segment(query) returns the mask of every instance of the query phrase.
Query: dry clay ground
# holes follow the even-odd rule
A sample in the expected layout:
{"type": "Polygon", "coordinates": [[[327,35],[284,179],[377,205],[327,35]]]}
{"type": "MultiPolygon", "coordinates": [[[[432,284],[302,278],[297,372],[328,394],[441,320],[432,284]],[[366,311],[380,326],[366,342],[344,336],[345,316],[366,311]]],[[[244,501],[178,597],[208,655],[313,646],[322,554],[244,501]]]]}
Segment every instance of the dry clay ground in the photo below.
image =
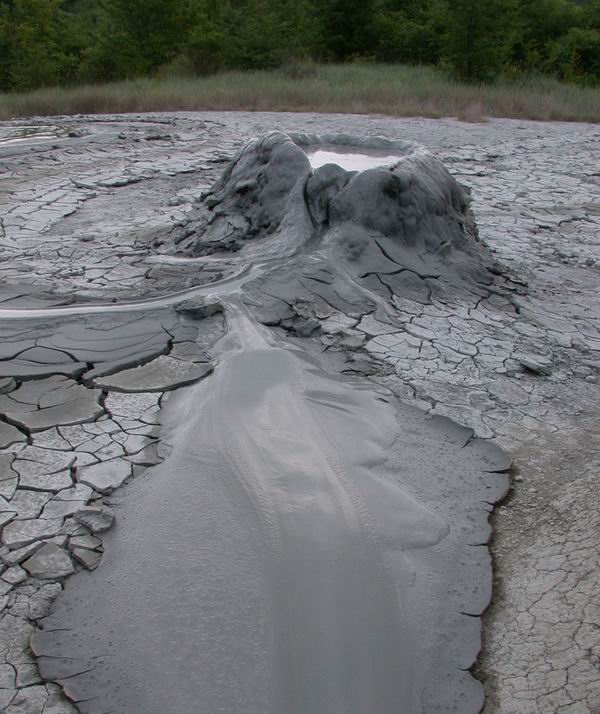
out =
{"type": "MultiPolygon", "coordinates": [[[[183,220],[193,200],[216,179],[235,149],[249,138],[272,128],[292,132],[370,134],[417,141],[439,156],[459,181],[471,188],[480,233],[521,289],[510,310],[500,295],[456,307],[437,303],[425,306],[406,297],[394,299],[405,330],[392,332],[367,317],[359,325],[340,317],[323,337],[325,347],[338,349],[402,397],[432,413],[448,416],[515,454],[514,488],[495,514],[492,547],[496,575],[493,601],[484,618],[484,647],[476,672],[487,688],[487,714],[600,713],[600,126],[496,120],[481,124],[431,120],[337,115],[211,113],[69,118],[0,124],[0,260],[1,308],[33,303],[21,297],[36,290],[103,300],[191,286],[199,280],[193,265],[184,269],[147,262],[161,227],[183,220]]],[[[2,574],[0,704],[11,714],[57,714],[71,710],[53,686],[40,684],[25,642],[40,595],[23,588],[26,574],[10,549],[1,552],[9,566],[2,574]]],[[[153,421],[132,414],[135,409],[155,413],[160,394],[128,406],[113,397],[111,415],[119,422],[119,403],[132,426],[125,441],[153,421]]],[[[22,518],[35,520],[52,495],[52,488],[35,503],[21,495],[22,518]]],[[[57,434],[33,448],[56,448],[57,434]]],[[[21,493],[15,476],[5,498],[21,493]]],[[[61,529],[38,537],[60,539],[61,529]]],[[[109,439],[97,431],[82,438],[109,439]]],[[[35,533],[22,550],[35,547],[35,533]]],[[[70,538],[88,538],[71,531],[70,538]]]]}

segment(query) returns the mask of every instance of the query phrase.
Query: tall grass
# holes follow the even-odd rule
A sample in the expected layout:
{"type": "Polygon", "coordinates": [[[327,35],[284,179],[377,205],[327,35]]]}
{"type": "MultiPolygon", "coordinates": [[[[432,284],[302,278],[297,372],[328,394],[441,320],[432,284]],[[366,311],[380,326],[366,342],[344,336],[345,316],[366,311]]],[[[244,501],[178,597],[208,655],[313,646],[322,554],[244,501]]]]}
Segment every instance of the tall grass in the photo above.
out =
{"type": "Polygon", "coordinates": [[[444,72],[433,68],[370,64],[316,66],[305,72],[291,72],[283,70],[242,72],[232,71],[205,77],[172,77],[134,80],[102,85],[43,89],[22,93],[0,93],[0,119],[46,115],[69,115],[83,113],[118,113],[151,111],[204,110],[295,111],[357,113],[377,113],[395,116],[458,117],[468,121],[478,121],[486,117],[506,117],[527,119],[600,122],[600,90],[580,87],[545,78],[526,78],[489,85],[472,86],[453,81],[444,72]]]}

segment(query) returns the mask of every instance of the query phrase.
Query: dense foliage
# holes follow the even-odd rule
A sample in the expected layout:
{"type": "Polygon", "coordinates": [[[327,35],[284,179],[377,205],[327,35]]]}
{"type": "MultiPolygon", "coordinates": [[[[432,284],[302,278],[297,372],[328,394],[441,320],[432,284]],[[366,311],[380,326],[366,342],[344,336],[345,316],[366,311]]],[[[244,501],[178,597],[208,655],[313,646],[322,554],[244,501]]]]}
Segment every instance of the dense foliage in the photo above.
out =
{"type": "Polygon", "coordinates": [[[497,76],[537,72],[587,84],[600,84],[600,0],[0,0],[0,90],[19,90],[84,82],[103,82],[141,76],[209,73],[222,69],[280,67],[300,77],[311,70],[311,62],[366,60],[442,66],[458,78],[470,82],[492,81],[497,76]]]}

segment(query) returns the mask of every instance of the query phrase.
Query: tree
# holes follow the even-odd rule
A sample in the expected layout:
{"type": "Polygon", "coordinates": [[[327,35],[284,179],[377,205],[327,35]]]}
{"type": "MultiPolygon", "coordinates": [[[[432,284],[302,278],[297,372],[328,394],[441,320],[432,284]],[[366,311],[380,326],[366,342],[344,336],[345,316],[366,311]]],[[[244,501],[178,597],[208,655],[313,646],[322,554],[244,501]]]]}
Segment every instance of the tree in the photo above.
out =
{"type": "Polygon", "coordinates": [[[444,12],[446,27],[442,42],[442,57],[445,64],[459,79],[470,82],[487,81],[494,78],[501,70],[507,59],[513,39],[509,31],[514,24],[515,6],[512,0],[448,0],[445,4],[444,12]]]}
{"type": "Polygon", "coordinates": [[[600,30],[600,0],[590,0],[582,9],[582,18],[583,26],[589,28],[589,29],[600,30]]]}
{"type": "Polygon", "coordinates": [[[227,43],[228,37],[227,30],[232,11],[231,3],[227,0],[191,0],[186,9],[186,22],[188,29],[187,35],[183,43],[182,56],[191,71],[195,74],[209,74],[227,66],[227,43]]]}
{"type": "Polygon", "coordinates": [[[568,33],[555,42],[550,51],[549,64],[560,78],[586,84],[595,85],[600,82],[600,32],[593,29],[571,28],[568,33]]]}
{"type": "Polygon", "coordinates": [[[223,68],[258,69],[278,66],[286,62],[315,56],[318,52],[320,39],[318,17],[312,0],[231,0],[193,0],[188,23],[190,30],[185,48],[185,54],[195,72],[204,73],[223,68]]]}
{"type": "Polygon", "coordinates": [[[441,40],[444,30],[444,20],[439,11],[439,3],[434,0],[381,0],[374,15],[375,34],[377,39],[377,58],[387,62],[399,62],[413,64],[439,64],[441,49],[441,40]]]}
{"type": "Polygon", "coordinates": [[[600,32],[600,0],[0,0],[0,90],[25,89],[79,81],[103,82],[133,77],[183,73],[205,74],[224,69],[258,69],[285,65],[289,76],[305,77],[316,71],[308,60],[347,61],[357,57],[415,64],[440,65],[465,82],[489,81],[501,73],[543,72],[579,82],[592,83],[599,79],[598,48],[600,32]]]}
{"type": "Polygon", "coordinates": [[[372,53],[374,48],[374,0],[325,0],[321,6],[321,18],[323,29],[323,39],[329,54],[336,60],[343,60],[372,53]]]}
{"type": "Polygon", "coordinates": [[[183,21],[184,9],[183,0],[105,0],[100,5],[93,41],[86,51],[82,69],[83,78],[98,81],[104,81],[149,75],[176,56],[186,37],[187,28],[183,21]]]}
{"type": "Polygon", "coordinates": [[[13,0],[9,2],[3,2],[0,8],[0,88],[5,89],[18,89],[23,90],[58,84],[71,76],[79,59],[69,51],[67,16],[61,11],[61,0],[13,0]]]}
{"type": "Polygon", "coordinates": [[[279,63],[288,61],[303,60],[310,58],[315,59],[325,55],[323,29],[318,9],[320,5],[314,0],[280,0],[272,3],[274,10],[274,24],[277,35],[277,54],[279,63]]]}

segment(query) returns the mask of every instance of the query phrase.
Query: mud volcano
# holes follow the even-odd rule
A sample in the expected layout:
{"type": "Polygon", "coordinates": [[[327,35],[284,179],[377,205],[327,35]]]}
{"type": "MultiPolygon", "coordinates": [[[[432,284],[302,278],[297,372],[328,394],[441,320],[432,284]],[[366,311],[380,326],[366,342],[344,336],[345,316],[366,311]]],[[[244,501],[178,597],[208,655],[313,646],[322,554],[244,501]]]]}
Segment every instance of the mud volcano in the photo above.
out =
{"type": "MultiPolygon", "coordinates": [[[[209,294],[223,306],[228,331],[210,349],[215,372],[196,385],[174,392],[163,407],[161,439],[170,452],[164,462],[115,494],[117,525],[104,539],[105,555],[96,571],[72,576],[32,642],[43,677],[60,683],[81,712],[177,712],[267,714],[406,714],[447,711],[476,714],[483,704],[482,686],[469,673],[480,648],[480,615],[491,599],[488,512],[507,489],[508,456],[447,419],[428,416],[401,401],[383,379],[369,380],[373,367],[356,328],[376,324],[398,332],[395,311],[404,303],[459,305],[464,296],[490,294],[497,270],[477,236],[467,194],[432,155],[414,145],[377,139],[360,142],[347,137],[286,136],[275,132],[250,143],[237,154],[221,178],[180,227],[174,241],[178,255],[221,262],[226,277],[209,294]],[[312,169],[325,155],[350,153],[372,160],[375,167],[353,172],[330,162],[312,169]],[[342,368],[339,356],[352,354],[342,368]]],[[[202,326],[202,301],[179,305],[202,326]]]]}

